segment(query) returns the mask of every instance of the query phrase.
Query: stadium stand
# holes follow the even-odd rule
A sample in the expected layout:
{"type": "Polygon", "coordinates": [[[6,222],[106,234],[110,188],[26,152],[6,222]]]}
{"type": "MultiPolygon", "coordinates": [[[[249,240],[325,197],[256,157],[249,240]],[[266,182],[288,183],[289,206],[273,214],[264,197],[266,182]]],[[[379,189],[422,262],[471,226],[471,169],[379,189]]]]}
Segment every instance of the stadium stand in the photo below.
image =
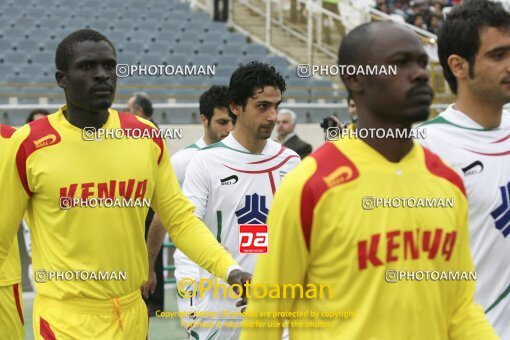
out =
{"type": "MultiPolygon", "coordinates": [[[[91,0],[85,4],[79,1],[48,0],[43,3],[35,0],[24,0],[22,6],[12,0],[0,3],[0,19],[7,23],[0,30],[0,103],[63,103],[63,94],[55,84],[54,54],[58,42],[68,33],[81,28],[91,28],[102,32],[114,43],[117,50],[119,64],[166,65],[216,65],[216,74],[212,78],[190,77],[183,79],[176,77],[134,76],[118,79],[117,103],[124,103],[135,89],[144,89],[157,103],[169,101],[195,103],[202,92],[211,84],[227,84],[231,72],[239,65],[256,59],[272,64],[286,77],[290,85],[296,79],[300,80],[300,87],[289,86],[285,99],[291,102],[309,103],[313,97],[313,81],[296,78],[296,71],[285,57],[273,55],[261,44],[249,43],[247,35],[229,30],[225,23],[212,22],[206,12],[190,9],[189,3],[183,3],[176,0],[155,0],[144,2],[128,2],[114,1],[106,3],[91,0]],[[94,10],[96,4],[99,11],[94,10]]],[[[173,123],[192,123],[197,110],[184,110],[180,112],[156,109],[155,119],[162,117],[173,123]]],[[[4,123],[21,124],[23,117],[7,111],[4,115],[4,123]]],[[[327,102],[334,102],[332,84],[329,80],[320,94],[328,93],[327,102]]]]}

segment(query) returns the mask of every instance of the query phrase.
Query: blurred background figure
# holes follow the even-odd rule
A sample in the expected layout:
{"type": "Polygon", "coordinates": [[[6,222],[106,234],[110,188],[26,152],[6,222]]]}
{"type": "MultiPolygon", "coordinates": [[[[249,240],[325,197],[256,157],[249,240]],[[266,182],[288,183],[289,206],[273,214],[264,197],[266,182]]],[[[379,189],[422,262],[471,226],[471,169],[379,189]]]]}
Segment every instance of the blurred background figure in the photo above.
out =
{"type": "Polygon", "coordinates": [[[26,123],[29,123],[33,121],[44,117],[50,114],[49,112],[43,109],[33,109],[29,114],[27,118],[26,123]]]}
{"type": "Polygon", "coordinates": [[[349,94],[348,99],[348,112],[351,118],[351,122],[355,125],[358,119],[357,108],[353,98],[352,98],[351,94],[349,94]]]}
{"type": "Polygon", "coordinates": [[[228,20],[228,5],[229,1],[227,0],[214,0],[214,9],[213,20],[216,21],[223,22],[227,22],[228,20]]]}
{"type": "Polygon", "coordinates": [[[312,152],[312,146],[299,138],[295,132],[296,122],[296,115],[293,111],[286,109],[282,109],[278,111],[277,122],[277,134],[278,132],[277,142],[294,151],[299,155],[301,159],[302,159],[312,152]]]}
{"type": "Polygon", "coordinates": [[[128,111],[133,114],[150,121],[156,126],[159,125],[154,121],[152,119],[153,108],[152,103],[149,97],[146,93],[142,92],[135,92],[128,102],[128,111]]]}
{"type": "MultiPolygon", "coordinates": [[[[149,298],[143,298],[148,308],[149,316],[155,316],[156,310],[164,310],[164,295],[163,262],[163,250],[161,249],[158,254],[155,264],[155,271],[158,278],[158,282],[156,286],[154,294],[149,296],[149,298]]],[[[136,92],[128,101],[128,111],[133,114],[150,121],[158,128],[158,124],[152,120],[153,107],[148,95],[143,92],[136,92]]],[[[155,214],[153,209],[150,207],[145,221],[145,239],[147,242],[147,235],[155,214]]]]}

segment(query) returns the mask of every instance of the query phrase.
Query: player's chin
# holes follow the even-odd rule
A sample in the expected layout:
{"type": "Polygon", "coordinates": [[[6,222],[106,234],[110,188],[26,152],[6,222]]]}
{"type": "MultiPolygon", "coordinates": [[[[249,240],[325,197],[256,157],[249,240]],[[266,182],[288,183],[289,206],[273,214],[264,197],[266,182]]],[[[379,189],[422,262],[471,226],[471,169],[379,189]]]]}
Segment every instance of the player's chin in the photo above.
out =
{"type": "Polygon", "coordinates": [[[268,131],[264,129],[260,130],[259,130],[257,134],[257,139],[269,139],[271,137],[272,131],[273,130],[268,131]]]}
{"type": "Polygon", "coordinates": [[[413,106],[414,107],[408,109],[406,115],[406,121],[410,123],[420,122],[423,121],[427,120],[430,114],[430,103],[422,103],[424,104],[413,106]]]}
{"type": "Polygon", "coordinates": [[[110,108],[113,102],[113,99],[111,98],[102,98],[100,99],[96,99],[92,100],[90,104],[91,108],[97,110],[101,110],[110,108]]]}

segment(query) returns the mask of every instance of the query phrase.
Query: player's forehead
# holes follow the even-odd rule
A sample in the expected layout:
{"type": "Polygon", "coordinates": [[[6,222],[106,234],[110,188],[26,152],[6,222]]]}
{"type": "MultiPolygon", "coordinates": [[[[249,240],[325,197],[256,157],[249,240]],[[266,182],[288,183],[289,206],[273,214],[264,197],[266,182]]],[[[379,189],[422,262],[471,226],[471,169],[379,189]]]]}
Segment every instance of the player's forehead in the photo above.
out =
{"type": "Polygon", "coordinates": [[[248,98],[248,103],[261,103],[263,102],[270,103],[275,105],[281,102],[282,96],[281,91],[278,87],[272,86],[265,86],[262,88],[256,88],[252,96],[248,98]]]}
{"type": "Polygon", "coordinates": [[[489,27],[485,27],[480,30],[480,46],[478,54],[482,54],[490,53],[497,50],[510,50],[510,27],[503,28],[489,27]]]}
{"type": "Polygon", "coordinates": [[[400,54],[417,57],[422,57],[427,55],[421,42],[411,30],[397,25],[382,25],[378,28],[373,28],[371,32],[370,47],[370,54],[369,59],[376,60],[385,60],[400,54]]]}
{"type": "Polygon", "coordinates": [[[70,57],[70,64],[76,64],[87,61],[100,63],[109,61],[116,62],[116,58],[115,51],[109,43],[103,40],[97,41],[88,40],[74,43],[72,47],[72,53],[70,57]]]}
{"type": "Polygon", "coordinates": [[[228,113],[228,112],[227,108],[221,107],[215,107],[213,110],[213,112],[212,119],[216,120],[227,119],[231,119],[228,113]]]}

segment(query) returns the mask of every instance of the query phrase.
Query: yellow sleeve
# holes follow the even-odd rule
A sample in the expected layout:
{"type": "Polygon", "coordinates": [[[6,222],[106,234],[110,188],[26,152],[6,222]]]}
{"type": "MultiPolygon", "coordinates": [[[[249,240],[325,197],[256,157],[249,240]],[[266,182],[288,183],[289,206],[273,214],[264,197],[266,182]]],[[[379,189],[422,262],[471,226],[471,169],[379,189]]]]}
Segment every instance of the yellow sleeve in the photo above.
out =
{"type": "MultiPolygon", "coordinates": [[[[458,288],[457,306],[456,304],[449,326],[449,339],[454,340],[485,340],[498,339],[497,335],[487,319],[481,306],[475,303],[474,296],[476,285],[475,281],[471,280],[457,280],[458,288]]],[[[463,196],[454,202],[462,202],[462,206],[460,210],[461,223],[458,234],[458,256],[457,263],[459,264],[458,271],[472,272],[475,270],[469,246],[468,216],[467,199],[463,196]]]]}
{"type": "MultiPolygon", "coordinates": [[[[24,155],[22,151],[18,152],[24,139],[28,136],[29,126],[25,127],[15,132],[9,139],[3,140],[0,150],[0,205],[2,212],[0,215],[0,268],[1,268],[10,251],[18,229],[25,211],[30,197],[23,187],[16,161],[17,157],[24,161],[24,155]]],[[[26,176],[25,170],[23,175],[26,176]]]]}
{"type": "Polygon", "coordinates": [[[284,284],[304,284],[306,274],[310,259],[310,255],[303,234],[301,220],[301,201],[304,183],[312,175],[315,168],[315,160],[307,157],[298,167],[286,175],[277,191],[267,220],[269,235],[269,243],[268,254],[260,255],[255,270],[248,300],[247,317],[241,335],[241,340],[252,340],[269,339],[280,340],[283,328],[254,327],[254,325],[271,321],[285,322],[285,318],[278,317],[277,312],[293,311],[293,300],[289,298],[256,298],[251,295],[258,285],[264,285],[270,290],[277,286],[281,291],[284,284]]]}
{"type": "Polygon", "coordinates": [[[217,241],[210,231],[194,213],[194,207],[181,191],[174,172],[171,165],[165,141],[163,142],[162,156],[159,163],[156,183],[151,204],[165,227],[176,246],[179,249],[193,261],[205,269],[223,280],[227,281],[227,271],[230,266],[237,264],[232,257],[217,241]]]}

